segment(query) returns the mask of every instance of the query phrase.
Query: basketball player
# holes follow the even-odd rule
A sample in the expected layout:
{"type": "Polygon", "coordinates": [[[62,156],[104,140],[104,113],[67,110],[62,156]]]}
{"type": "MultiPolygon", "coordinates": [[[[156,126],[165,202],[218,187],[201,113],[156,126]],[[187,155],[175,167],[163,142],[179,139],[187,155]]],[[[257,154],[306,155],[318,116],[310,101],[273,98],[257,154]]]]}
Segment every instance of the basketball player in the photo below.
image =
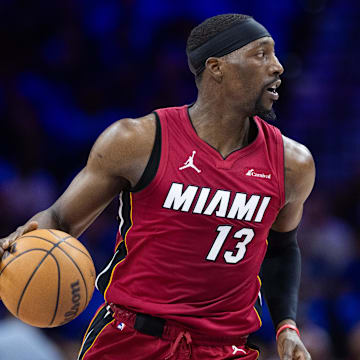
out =
{"type": "Polygon", "coordinates": [[[113,124],[101,134],[93,146],[86,166],[75,178],[63,195],[48,209],[37,214],[12,234],[1,240],[2,252],[21,234],[37,228],[57,228],[78,237],[116,196],[120,194],[119,227],[114,254],[97,279],[96,286],[104,295],[105,302],[96,313],[85,335],[78,359],[84,360],[113,359],[235,359],[256,360],[260,354],[248,341],[248,336],[262,325],[259,310],[261,280],[275,327],[278,350],[281,359],[309,360],[310,356],[302,342],[295,322],[300,274],[300,255],[295,233],[302,215],[304,202],[312,190],[315,174],[313,158],[305,147],[282,135],[279,130],[265,121],[275,118],[272,106],[279,96],[277,92],[283,68],[275,56],[273,39],[267,30],[252,18],[237,13],[211,17],[192,30],[187,43],[188,61],[198,88],[198,98],[193,105],[161,109],[138,119],[123,119],[113,124]]]}

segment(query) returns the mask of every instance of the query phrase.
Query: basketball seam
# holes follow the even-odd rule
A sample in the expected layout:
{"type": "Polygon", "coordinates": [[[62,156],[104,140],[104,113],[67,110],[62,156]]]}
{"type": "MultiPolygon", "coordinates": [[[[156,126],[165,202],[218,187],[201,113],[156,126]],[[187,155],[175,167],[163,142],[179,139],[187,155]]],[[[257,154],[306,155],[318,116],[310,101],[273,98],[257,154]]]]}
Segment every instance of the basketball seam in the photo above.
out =
{"type": "MultiPolygon", "coordinates": [[[[47,250],[42,249],[42,250],[47,252],[47,253],[39,263],[36,267],[31,275],[28,280],[23,290],[18,303],[17,308],[16,315],[18,316],[21,303],[27,288],[29,285],[32,279],[42,263],[43,263],[48,255],[52,255],[51,253],[55,248],[59,248],[60,250],[59,244],[65,241],[62,239],[56,243],[54,243],[48,240],[41,237],[35,236],[30,236],[32,237],[44,240],[45,241],[50,242],[53,246],[51,249],[47,250]]],[[[35,249],[29,249],[31,251],[35,249]]],[[[23,236],[26,237],[30,237],[28,236],[23,236]]]]}
{"type": "Polygon", "coordinates": [[[5,268],[2,268],[0,272],[0,277],[1,275],[4,271],[13,261],[17,260],[20,256],[32,251],[37,250],[46,252],[49,251],[41,248],[33,248],[31,249],[25,250],[24,252],[20,253],[15,257],[8,262],[4,267],[5,268]]]}
{"type": "Polygon", "coordinates": [[[71,261],[75,266],[79,272],[83,281],[85,287],[86,293],[86,304],[87,304],[89,295],[86,282],[83,274],[77,263],[74,260],[71,255],[67,253],[67,251],[60,247],[61,242],[70,246],[70,247],[79,251],[89,259],[92,261],[92,258],[86,253],[75,246],[65,241],[68,239],[73,237],[69,235],[63,238],[59,237],[56,233],[48,229],[47,229],[55,238],[59,240],[57,243],[55,243],[47,239],[40,236],[33,235],[31,236],[27,235],[23,235],[22,238],[36,238],[42,240],[51,244],[52,248],[46,250],[41,248],[34,248],[26,250],[10,260],[0,272],[0,276],[3,272],[10,264],[21,256],[32,251],[40,250],[46,253],[34,269],[22,291],[21,295],[18,302],[16,314],[18,316],[23,298],[28,287],[38,270],[42,264],[46,259],[49,255],[54,259],[58,270],[58,281],[56,302],[54,314],[51,321],[48,326],[50,326],[55,320],[58,309],[60,294],[61,281],[60,268],[59,264],[56,258],[52,253],[55,248],[60,249],[71,261]]]}
{"type": "MultiPolygon", "coordinates": [[[[60,238],[54,234],[53,234],[56,238],[61,240],[61,242],[77,250],[87,257],[89,259],[92,261],[92,260],[91,256],[82,250],[78,248],[72,244],[68,243],[66,240],[70,239],[68,238],[73,238],[72,236],[68,236],[64,238],[60,238]]],[[[43,240],[51,244],[53,244],[55,243],[47,239],[37,236],[22,236],[22,238],[35,238],[43,240]]]]}
{"type": "MultiPolygon", "coordinates": [[[[45,229],[49,232],[55,237],[60,240],[69,239],[67,238],[73,237],[70,234],[64,233],[68,236],[63,237],[65,238],[60,237],[60,236],[50,229],[45,229]]],[[[59,229],[58,231],[60,231],[59,229]]]]}
{"type": "MultiPolygon", "coordinates": [[[[46,230],[51,233],[54,237],[58,239],[59,241],[56,245],[57,247],[67,255],[76,267],[78,270],[82,278],[85,287],[86,293],[86,303],[87,305],[88,297],[88,291],[86,282],[83,274],[81,270],[73,259],[64,249],[57,245],[61,243],[62,243],[66,244],[75,249],[86,255],[88,259],[92,261],[92,258],[87,254],[81,250],[71,244],[70,244],[65,241],[73,236],[69,235],[63,238],[60,237],[54,232],[49,229],[46,230]]],[[[25,236],[21,236],[24,238],[31,237],[40,239],[50,243],[53,245],[55,244],[49,240],[46,239],[39,236],[25,236]]]]}
{"type": "Polygon", "coordinates": [[[44,262],[48,255],[52,255],[51,252],[54,247],[49,251],[49,250],[45,250],[47,253],[40,261],[36,267],[33,271],[26,284],[22,291],[21,295],[18,302],[16,314],[18,317],[19,311],[23,297],[31,281],[35,275],[37,271],[40,267],[43,262],[44,262]]]}
{"type": "Polygon", "coordinates": [[[86,294],[86,303],[87,305],[88,295],[88,291],[86,282],[83,274],[77,263],[74,260],[65,250],[60,247],[57,248],[64,252],[65,255],[69,257],[69,258],[76,267],[78,270],[81,276],[85,286],[86,294]]]}
{"type": "Polygon", "coordinates": [[[86,253],[72,244],[69,243],[65,240],[63,243],[69,246],[74,249],[78,250],[80,252],[88,258],[92,260],[92,258],[86,253]]]}
{"type": "MultiPolygon", "coordinates": [[[[35,238],[40,239],[47,242],[53,244],[57,244],[45,238],[39,236],[33,235],[30,236],[24,235],[20,238],[35,238]]],[[[60,238],[60,242],[64,242],[68,239],[73,237],[72,236],[68,236],[64,238],[55,237],[59,240],[60,238]]]]}
{"type": "Polygon", "coordinates": [[[61,272],[60,271],[60,267],[58,261],[54,255],[52,254],[50,254],[54,259],[56,263],[58,270],[58,284],[57,295],[55,308],[53,317],[48,326],[52,325],[56,317],[58,309],[60,294],[61,281],[60,276],[61,272]]]}
{"type": "Polygon", "coordinates": [[[49,229],[48,231],[54,236],[58,238],[59,239],[63,239],[65,244],[66,244],[75,249],[79,251],[90,259],[92,260],[91,256],[82,250],[78,248],[72,244],[69,243],[65,240],[69,240],[67,239],[72,238],[72,236],[68,236],[64,238],[61,238],[55,233],[51,230],[49,229]]]}
{"type": "MultiPolygon", "coordinates": [[[[69,254],[64,249],[57,245],[61,244],[59,243],[64,243],[70,245],[65,241],[73,236],[68,236],[64,238],[60,238],[57,234],[52,232],[53,231],[48,230],[52,235],[56,237],[59,241],[58,243],[54,243],[49,240],[46,239],[39,236],[21,236],[24,238],[31,237],[40,239],[50,243],[54,246],[53,247],[51,250],[51,251],[56,247],[65,253],[70,259],[76,267],[78,270],[81,276],[85,286],[86,294],[86,302],[87,304],[88,296],[88,291],[86,282],[83,274],[77,264],[69,254]]],[[[91,261],[92,261],[91,257],[87,256],[91,261]]],[[[78,250],[80,249],[75,248],[78,250]]]]}

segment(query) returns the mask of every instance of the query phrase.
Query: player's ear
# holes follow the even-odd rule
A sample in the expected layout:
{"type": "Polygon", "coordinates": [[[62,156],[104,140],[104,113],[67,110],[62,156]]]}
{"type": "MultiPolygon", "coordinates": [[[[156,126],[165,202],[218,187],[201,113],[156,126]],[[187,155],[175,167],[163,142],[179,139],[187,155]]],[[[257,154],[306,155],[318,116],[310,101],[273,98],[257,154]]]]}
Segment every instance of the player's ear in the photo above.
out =
{"type": "Polygon", "coordinates": [[[205,65],[210,75],[215,81],[220,83],[222,79],[223,75],[222,68],[222,61],[220,58],[214,57],[210,57],[206,60],[205,65]]]}

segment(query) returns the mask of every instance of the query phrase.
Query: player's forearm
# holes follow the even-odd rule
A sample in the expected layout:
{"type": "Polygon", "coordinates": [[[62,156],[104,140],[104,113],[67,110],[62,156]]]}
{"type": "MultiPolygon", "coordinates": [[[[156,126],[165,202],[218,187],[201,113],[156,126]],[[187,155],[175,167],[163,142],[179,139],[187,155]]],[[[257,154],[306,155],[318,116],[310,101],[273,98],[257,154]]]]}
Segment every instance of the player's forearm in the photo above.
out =
{"type": "Polygon", "coordinates": [[[301,262],[301,258],[300,251],[297,244],[296,237],[296,233],[283,233],[271,232],[273,239],[269,238],[269,246],[268,251],[262,266],[261,275],[263,285],[262,289],[275,327],[278,329],[282,322],[291,320],[295,322],[296,318],[298,301],[298,293],[300,284],[301,262]]]}
{"type": "Polygon", "coordinates": [[[38,223],[38,228],[50,229],[54,229],[61,230],[67,232],[69,230],[65,224],[61,222],[59,217],[56,212],[52,207],[38,213],[28,220],[26,224],[25,225],[35,221],[38,223]]]}
{"type": "Polygon", "coordinates": [[[33,216],[26,224],[28,224],[34,221],[38,222],[38,228],[44,228],[61,230],[71,235],[77,239],[91,224],[103,210],[107,204],[103,204],[97,208],[90,211],[86,214],[74,205],[64,206],[64,203],[59,200],[49,208],[33,216]]]}

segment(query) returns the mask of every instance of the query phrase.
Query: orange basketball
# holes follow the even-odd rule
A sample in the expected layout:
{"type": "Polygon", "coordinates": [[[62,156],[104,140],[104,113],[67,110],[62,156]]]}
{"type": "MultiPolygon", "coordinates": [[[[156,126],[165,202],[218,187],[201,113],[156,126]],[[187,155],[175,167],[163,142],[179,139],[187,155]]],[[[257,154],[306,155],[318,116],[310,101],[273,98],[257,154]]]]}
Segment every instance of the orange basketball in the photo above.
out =
{"type": "Polygon", "coordinates": [[[67,323],[75,318],[86,308],[93,294],[95,281],[95,268],[91,257],[85,247],[76,239],[64,232],[50,229],[39,229],[25,234],[17,239],[3,257],[0,263],[0,296],[7,309],[15,316],[27,324],[38,327],[56,327],[67,323]]]}

